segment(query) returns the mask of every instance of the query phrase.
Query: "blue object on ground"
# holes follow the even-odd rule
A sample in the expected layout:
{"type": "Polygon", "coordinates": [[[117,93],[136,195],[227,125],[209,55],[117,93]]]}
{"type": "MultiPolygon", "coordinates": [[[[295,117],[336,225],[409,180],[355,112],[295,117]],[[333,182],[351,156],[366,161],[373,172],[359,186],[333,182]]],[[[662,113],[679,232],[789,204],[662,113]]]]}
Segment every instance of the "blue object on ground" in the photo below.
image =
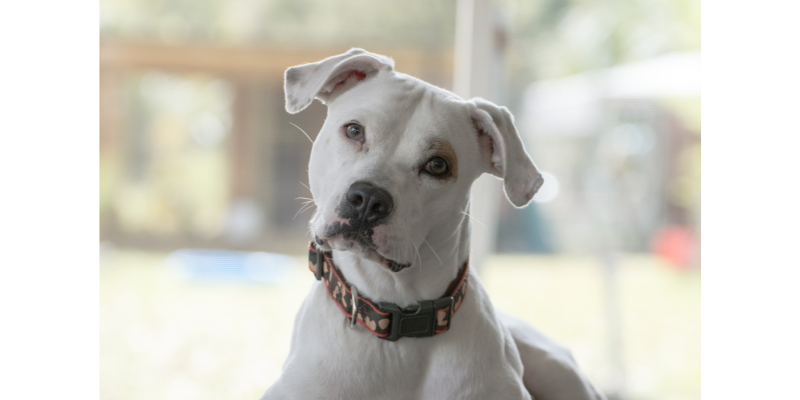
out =
{"type": "Polygon", "coordinates": [[[181,249],[170,254],[168,260],[179,274],[189,279],[209,281],[249,282],[279,283],[285,279],[295,261],[292,257],[286,255],[270,253],[204,249],[181,249]]]}

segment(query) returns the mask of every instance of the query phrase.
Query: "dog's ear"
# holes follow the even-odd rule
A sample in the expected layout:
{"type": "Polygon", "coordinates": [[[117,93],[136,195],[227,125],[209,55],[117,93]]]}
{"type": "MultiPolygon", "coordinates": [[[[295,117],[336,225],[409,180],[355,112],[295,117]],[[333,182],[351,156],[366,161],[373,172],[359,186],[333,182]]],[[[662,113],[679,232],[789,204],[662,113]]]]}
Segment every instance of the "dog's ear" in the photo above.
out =
{"type": "Polygon", "coordinates": [[[478,133],[478,139],[483,159],[488,160],[487,164],[488,172],[504,180],[504,188],[506,195],[513,205],[517,207],[523,207],[527,205],[544,182],[543,178],[523,146],[520,136],[515,126],[513,117],[507,108],[498,106],[481,98],[475,98],[470,101],[476,106],[472,112],[472,119],[478,133]]]}
{"type": "Polygon", "coordinates": [[[320,62],[301,65],[289,68],[285,73],[285,95],[287,112],[294,114],[306,108],[316,98],[325,103],[332,100],[336,96],[351,88],[360,81],[375,75],[382,70],[392,71],[395,63],[390,58],[367,52],[363,49],[353,48],[346,53],[328,58],[320,62]]]}

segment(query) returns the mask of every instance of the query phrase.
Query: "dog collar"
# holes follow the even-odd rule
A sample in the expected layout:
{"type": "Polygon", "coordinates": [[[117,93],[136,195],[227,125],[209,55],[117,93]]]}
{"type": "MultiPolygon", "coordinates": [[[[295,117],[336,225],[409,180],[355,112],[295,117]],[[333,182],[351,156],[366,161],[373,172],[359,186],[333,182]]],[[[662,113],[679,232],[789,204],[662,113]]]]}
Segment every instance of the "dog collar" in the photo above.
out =
{"type": "Polygon", "coordinates": [[[318,280],[324,281],[328,292],[338,307],[349,318],[351,328],[358,322],[378,337],[386,340],[395,341],[402,337],[425,337],[443,333],[450,328],[451,318],[459,308],[466,293],[468,281],[468,259],[460,269],[456,278],[449,285],[443,297],[435,300],[425,300],[413,305],[403,308],[394,303],[386,302],[376,303],[358,294],[356,287],[348,284],[340,270],[334,265],[331,252],[318,251],[312,241],[309,247],[309,268],[318,280]]]}

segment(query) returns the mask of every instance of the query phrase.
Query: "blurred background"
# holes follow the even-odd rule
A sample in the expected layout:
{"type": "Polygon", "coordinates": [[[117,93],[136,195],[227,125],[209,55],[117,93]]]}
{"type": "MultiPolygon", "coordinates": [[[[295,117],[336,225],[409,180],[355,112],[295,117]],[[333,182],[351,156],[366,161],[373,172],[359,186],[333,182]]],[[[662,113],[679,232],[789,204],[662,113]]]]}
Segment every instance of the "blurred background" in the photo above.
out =
{"type": "Polygon", "coordinates": [[[509,107],[533,161],[545,172],[546,182],[529,207],[517,210],[505,200],[499,180],[481,177],[473,189],[473,257],[496,307],[519,315],[572,349],[577,362],[600,389],[613,399],[700,399],[700,7],[696,0],[449,0],[445,1],[197,0],[100,0],[100,393],[102,399],[191,399],[258,398],[277,377],[288,351],[293,317],[314,279],[306,270],[307,223],[314,210],[308,207],[307,164],[313,140],[326,117],[326,108],[317,102],[296,116],[285,113],[282,74],[289,66],[316,61],[359,47],[395,58],[396,69],[467,97],[480,96],[509,107]]]}

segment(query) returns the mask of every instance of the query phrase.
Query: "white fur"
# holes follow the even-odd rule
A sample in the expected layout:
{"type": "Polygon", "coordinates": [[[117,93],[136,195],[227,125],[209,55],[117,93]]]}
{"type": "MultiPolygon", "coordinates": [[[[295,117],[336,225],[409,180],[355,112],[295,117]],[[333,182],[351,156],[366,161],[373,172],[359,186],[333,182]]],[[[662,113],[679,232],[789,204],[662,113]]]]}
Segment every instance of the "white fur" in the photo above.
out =
{"type": "MultiPolygon", "coordinates": [[[[354,48],[347,53],[315,63],[291,68],[286,72],[286,107],[292,114],[305,108],[316,97],[329,106],[328,116],[314,144],[309,165],[309,181],[317,210],[311,221],[312,233],[326,241],[323,248],[332,250],[337,265],[362,296],[378,301],[394,302],[403,307],[424,300],[440,298],[469,254],[469,192],[472,182],[485,171],[504,178],[506,194],[515,206],[525,206],[541,184],[541,176],[525,151],[508,110],[481,99],[467,101],[417,79],[394,71],[392,60],[354,48]],[[336,209],[352,182],[368,181],[388,191],[394,199],[394,209],[386,222],[376,227],[373,238],[378,254],[368,254],[340,237],[325,237],[325,227],[341,219],[336,209]],[[433,140],[450,143],[457,156],[457,177],[442,182],[419,171],[433,154],[427,145],[433,140]],[[344,137],[344,125],[356,119],[366,129],[364,144],[344,137]],[[381,264],[382,257],[412,266],[394,273],[381,264]],[[356,70],[364,80],[351,75],[356,70]]],[[[290,353],[279,380],[265,393],[262,399],[530,399],[530,393],[547,396],[549,386],[572,397],[554,395],[547,398],[602,399],[575,367],[568,353],[513,317],[497,316],[477,274],[471,273],[467,294],[448,331],[430,338],[402,338],[395,342],[381,340],[359,325],[352,329],[320,281],[314,285],[296,317],[290,353]],[[560,391],[564,385],[581,389],[560,391]]]]}

